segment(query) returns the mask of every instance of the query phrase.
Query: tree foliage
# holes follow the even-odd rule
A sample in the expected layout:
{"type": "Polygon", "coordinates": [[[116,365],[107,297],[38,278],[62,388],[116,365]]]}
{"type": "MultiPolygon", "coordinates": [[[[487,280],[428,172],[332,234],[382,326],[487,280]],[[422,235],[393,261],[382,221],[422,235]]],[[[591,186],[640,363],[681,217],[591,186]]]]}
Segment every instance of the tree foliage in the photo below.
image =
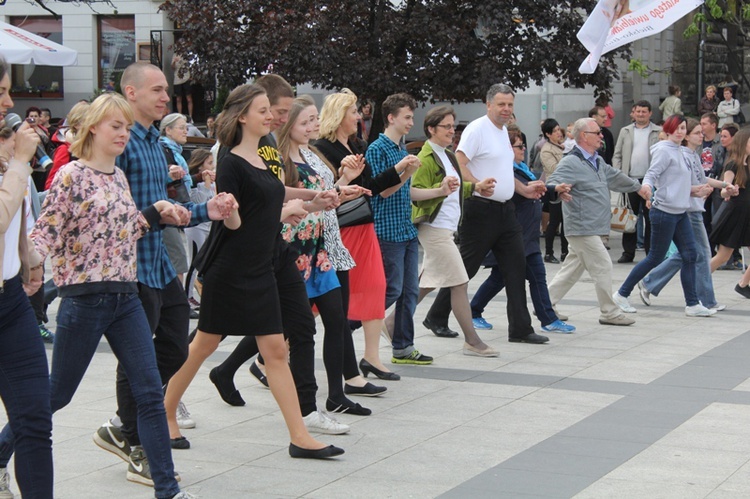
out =
{"type": "Polygon", "coordinates": [[[360,96],[379,100],[393,92],[407,92],[420,100],[437,99],[463,102],[481,99],[491,83],[504,82],[518,89],[525,89],[551,75],[566,86],[581,87],[590,83],[599,91],[607,91],[617,73],[615,58],[627,49],[605,55],[594,75],[578,74],[578,67],[587,54],[575,35],[596,0],[563,0],[552,2],[529,0],[219,0],[208,2],[189,0],[169,0],[160,6],[185,33],[175,45],[175,51],[190,62],[191,76],[208,83],[216,77],[222,85],[234,86],[271,69],[293,84],[308,82],[326,89],[350,88],[360,96]]]}
{"type": "MultiPolygon", "coordinates": [[[[90,8],[93,4],[102,3],[111,7],[115,7],[110,0],[52,0],[53,1],[63,3],[71,3],[77,5],[88,5],[90,8]]],[[[59,19],[60,15],[58,14],[48,6],[50,0],[26,0],[26,2],[32,5],[37,5],[53,15],[55,19],[59,19]]],[[[0,6],[5,5],[7,0],[0,0],[0,6]]]]}
{"type": "Polygon", "coordinates": [[[705,23],[708,31],[720,32],[723,27],[730,26],[736,28],[742,36],[746,37],[750,36],[750,1],[740,0],[706,0],[703,9],[694,15],[691,23],[684,32],[685,37],[697,36],[700,32],[701,23],[705,23]]]}

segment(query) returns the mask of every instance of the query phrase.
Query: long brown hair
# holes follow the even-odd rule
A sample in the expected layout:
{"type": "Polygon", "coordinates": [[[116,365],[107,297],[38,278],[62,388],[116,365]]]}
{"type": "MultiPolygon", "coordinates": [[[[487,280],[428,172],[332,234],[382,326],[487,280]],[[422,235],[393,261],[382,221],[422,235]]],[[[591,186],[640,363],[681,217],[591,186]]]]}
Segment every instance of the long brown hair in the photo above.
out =
{"type": "Polygon", "coordinates": [[[221,145],[229,149],[231,149],[240,144],[242,139],[242,128],[239,122],[240,116],[246,114],[252,103],[255,98],[261,95],[265,95],[266,91],[261,87],[257,85],[246,84],[237,87],[230,93],[226,100],[222,111],[215,124],[216,136],[221,145]]]}
{"type": "Polygon", "coordinates": [[[735,135],[728,149],[728,155],[727,166],[730,162],[735,164],[736,168],[736,174],[733,183],[741,188],[745,188],[747,181],[750,176],[748,161],[747,146],[750,139],[750,128],[741,128],[735,135]]]}

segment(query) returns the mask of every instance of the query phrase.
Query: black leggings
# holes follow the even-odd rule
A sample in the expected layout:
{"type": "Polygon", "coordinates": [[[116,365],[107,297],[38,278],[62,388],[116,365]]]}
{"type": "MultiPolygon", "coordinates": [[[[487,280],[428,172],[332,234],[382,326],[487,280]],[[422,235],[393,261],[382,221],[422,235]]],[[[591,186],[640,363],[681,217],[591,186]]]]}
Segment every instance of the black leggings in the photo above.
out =
{"type": "Polygon", "coordinates": [[[558,227],[560,228],[561,246],[561,254],[565,256],[568,252],[568,243],[564,233],[564,229],[561,203],[550,203],[549,210],[550,219],[545,233],[546,255],[554,255],[554,241],[557,233],[558,227]]]}
{"type": "Polygon", "coordinates": [[[325,329],[323,345],[323,359],[327,374],[329,398],[334,401],[339,402],[344,399],[343,385],[345,346],[346,342],[352,343],[351,334],[342,304],[342,294],[340,288],[336,288],[320,296],[310,299],[310,303],[317,307],[325,329]]]}

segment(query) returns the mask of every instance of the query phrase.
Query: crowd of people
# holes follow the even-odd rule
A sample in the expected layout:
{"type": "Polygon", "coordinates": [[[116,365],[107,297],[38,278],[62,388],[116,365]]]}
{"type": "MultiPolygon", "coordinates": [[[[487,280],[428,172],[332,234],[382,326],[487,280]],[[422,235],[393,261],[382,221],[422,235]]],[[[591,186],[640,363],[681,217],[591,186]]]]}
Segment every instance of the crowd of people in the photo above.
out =
{"type": "MultiPolygon", "coordinates": [[[[120,94],[112,92],[74,106],[59,129],[49,132],[39,109],[31,107],[26,120],[0,122],[0,192],[3,258],[0,297],[0,369],[13,375],[0,378],[0,393],[10,421],[0,433],[0,499],[11,498],[7,465],[15,454],[15,477],[23,498],[53,497],[52,414],[69,404],[103,335],[119,362],[116,374],[117,414],[94,432],[94,443],[126,461],[126,479],[153,487],[156,498],[192,498],[179,487],[171,450],[191,448],[182,430],[197,425],[181,399],[204,363],[227,335],[241,338],[233,352],[208,375],[222,400],[233,407],[246,404],[233,379],[244,362],[276,399],[289,434],[289,453],[292,458],[329,459],[345,452],[313,436],[344,434],[351,429],[331,414],[371,415],[372,411],[351,398],[383,396],[389,388],[367,380],[400,381],[380,357],[381,337],[391,344],[390,365],[431,365],[435,360],[415,346],[417,303],[439,289],[421,324],[439,337],[463,337],[462,354],[486,359],[500,355],[477,332],[494,327],[481,315],[492,297],[506,289],[509,342],[547,344],[549,333],[570,334],[577,330],[557,308],[585,270],[593,277],[602,325],[633,325],[628,297],[636,289],[647,306],[679,269],[689,317],[710,317],[725,307],[717,302],[710,275],[740,247],[750,245],[750,211],[745,186],[750,176],[750,132],[728,123],[719,128],[722,107],[710,86],[705,97],[716,105],[697,120],[681,115],[678,87],[664,108],[673,111],[661,127],[651,122],[651,103],[639,100],[632,108],[632,122],[615,138],[608,128],[614,115],[607,99],[600,99],[587,115],[563,128],[555,119],[544,120],[530,164],[525,135],[515,123],[513,88],[497,83],[486,92],[486,114],[467,125],[456,142],[456,111],[446,104],[429,109],[422,124],[426,139],[417,155],[407,153],[404,140],[413,127],[416,102],[409,94],[395,93],[382,102],[383,133],[373,134],[373,105],[345,89],[327,96],[320,111],[310,96],[298,96],[282,77],[270,73],[231,91],[219,116],[211,116],[207,134],[217,140],[212,150],[184,150],[191,124],[185,115],[169,112],[170,86],[160,68],[141,61],[123,71],[120,94]],[[646,255],[613,294],[612,263],[608,250],[612,191],[628,195],[634,212],[644,214],[646,255]],[[316,314],[320,316],[327,386],[325,410],[318,408],[315,363],[316,314]],[[46,303],[60,296],[55,335],[44,327],[46,303]],[[470,302],[467,285],[483,264],[492,271],[470,302]],[[56,145],[50,166],[35,155],[45,138],[56,145]],[[351,332],[363,328],[365,352],[358,361],[351,332]],[[545,264],[561,265],[548,285],[545,264]],[[526,280],[538,325],[535,329],[527,302],[526,280]],[[43,343],[53,341],[50,371],[43,343]],[[53,281],[42,287],[46,261],[53,281]],[[449,329],[451,310],[462,332],[449,329]],[[560,259],[553,254],[557,234],[561,240],[560,259]],[[197,318],[197,328],[189,335],[190,318],[197,318]],[[543,212],[550,214],[542,232],[543,212]]],[[[12,108],[7,64],[0,64],[0,114],[12,108]]],[[[620,264],[634,261],[638,234],[625,234],[620,264]]],[[[750,299],[749,270],[736,285],[737,292],[750,299]]]]}

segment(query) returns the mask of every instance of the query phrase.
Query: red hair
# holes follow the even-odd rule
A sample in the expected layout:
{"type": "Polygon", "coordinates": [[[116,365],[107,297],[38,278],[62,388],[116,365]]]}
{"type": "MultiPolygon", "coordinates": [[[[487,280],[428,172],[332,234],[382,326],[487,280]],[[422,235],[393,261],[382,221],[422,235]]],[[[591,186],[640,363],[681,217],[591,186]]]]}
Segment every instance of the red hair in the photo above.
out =
{"type": "Polygon", "coordinates": [[[662,127],[662,129],[666,134],[670,135],[675,133],[680,124],[686,122],[686,118],[682,115],[672,115],[667,119],[662,127]]]}

